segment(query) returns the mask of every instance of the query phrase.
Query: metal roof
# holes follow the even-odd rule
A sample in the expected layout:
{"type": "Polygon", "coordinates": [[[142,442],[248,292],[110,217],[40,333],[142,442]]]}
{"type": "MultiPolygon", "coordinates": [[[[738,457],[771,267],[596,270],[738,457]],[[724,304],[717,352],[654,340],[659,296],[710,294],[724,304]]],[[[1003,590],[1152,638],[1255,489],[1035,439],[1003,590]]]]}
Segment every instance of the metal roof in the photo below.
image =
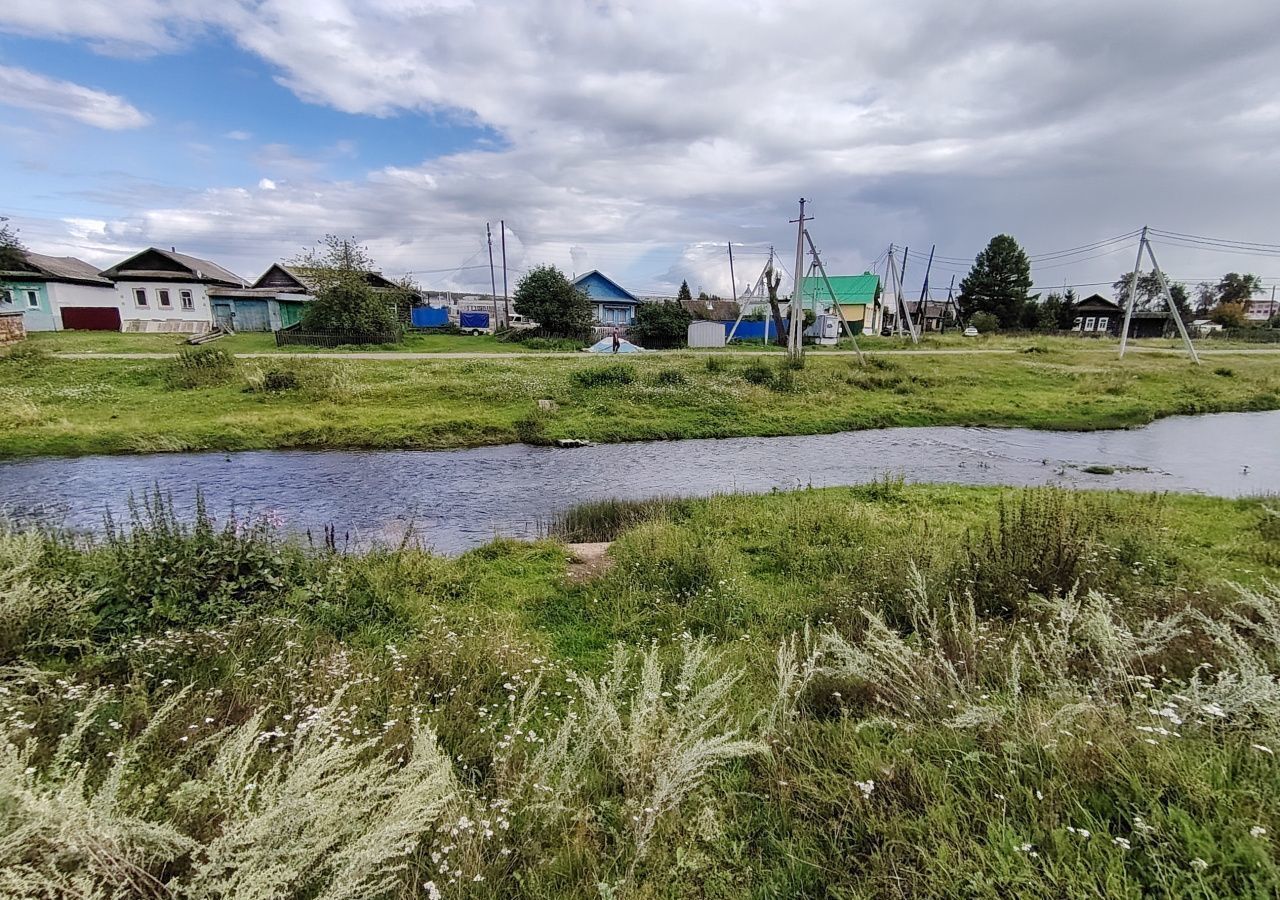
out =
{"type": "Polygon", "coordinates": [[[208,260],[173,251],[166,251],[160,248],[150,247],[99,273],[108,278],[117,278],[127,273],[134,276],[140,276],[174,278],[175,273],[158,270],[145,270],[129,268],[131,263],[149,253],[155,253],[167,258],[186,269],[197,279],[206,281],[221,282],[229,285],[247,287],[247,282],[236,274],[208,260]]]}
{"type": "Polygon", "coordinates": [[[1,273],[6,276],[34,280],[44,280],[78,282],[108,287],[112,285],[111,281],[100,276],[96,266],[74,257],[55,257],[26,251],[22,254],[33,271],[13,270],[1,273]]]}
{"type": "MultiPolygon", "coordinates": [[[[860,275],[845,275],[829,276],[828,280],[838,302],[842,305],[873,304],[879,285],[879,276],[872,273],[864,273],[860,275]]],[[[831,293],[821,275],[802,278],[802,301],[807,308],[817,304],[827,304],[831,302],[831,293]]]]}

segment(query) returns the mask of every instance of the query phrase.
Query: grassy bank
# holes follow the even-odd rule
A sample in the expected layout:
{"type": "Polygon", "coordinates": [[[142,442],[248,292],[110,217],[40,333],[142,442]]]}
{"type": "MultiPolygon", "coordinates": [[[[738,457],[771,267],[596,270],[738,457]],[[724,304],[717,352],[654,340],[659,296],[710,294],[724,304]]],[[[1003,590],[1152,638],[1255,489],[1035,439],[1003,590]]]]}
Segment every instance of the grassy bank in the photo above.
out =
{"type": "Polygon", "coordinates": [[[1198,368],[1173,355],[1136,354],[1119,361],[1107,350],[1064,340],[1007,354],[871,357],[865,369],[853,357],[813,355],[802,371],[786,370],[781,360],[726,355],[667,354],[620,360],[586,357],[538,357],[486,360],[236,360],[215,346],[206,360],[59,359],[28,343],[0,358],[0,456],[281,448],[441,448],[572,437],[600,441],[820,433],[897,425],[997,425],[1063,429],[1093,429],[1139,425],[1170,414],[1280,408],[1280,356],[1220,356],[1198,368]]]}
{"type": "Polygon", "coordinates": [[[611,569],[586,583],[567,580],[562,544],[499,542],[451,560],[407,548],[354,556],[284,544],[264,525],[182,527],[162,505],[97,547],[30,533],[0,532],[1,796],[0,891],[11,896],[275,897],[611,897],[1274,896],[1280,889],[1280,767],[1280,594],[1280,526],[1264,502],[920,487],[886,482],[861,488],[580,509],[563,523],[582,538],[614,538],[611,569]]]}

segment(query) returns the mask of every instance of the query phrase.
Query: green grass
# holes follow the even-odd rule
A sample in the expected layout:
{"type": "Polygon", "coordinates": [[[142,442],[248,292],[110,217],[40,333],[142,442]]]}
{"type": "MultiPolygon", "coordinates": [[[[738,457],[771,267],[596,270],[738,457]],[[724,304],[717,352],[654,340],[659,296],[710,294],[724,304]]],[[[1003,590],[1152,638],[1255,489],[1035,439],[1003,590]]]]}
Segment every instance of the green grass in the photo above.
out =
{"type": "MultiPolygon", "coordinates": [[[[899,425],[990,425],[1082,430],[1140,425],[1170,414],[1280,408],[1280,356],[1230,356],[1234,378],[1224,378],[1174,355],[1134,354],[1120,361],[1109,351],[1061,339],[1039,354],[872,356],[864,369],[853,357],[813,354],[804,370],[782,372],[779,361],[725,354],[663,353],[616,362],[635,377],[628,380],[600,376],[616,363],[591,356],[517,356],[503,359],[375,360],[241,359],[225,383],[171,390],[161,360],[68,359],[40,352],[51,343],[37,339],[0,360],[0,457],[175,450],[293,448],[443,448],[562,438],[608,441],[822,433],[899,425]],[[254,389],[268,372],[288,368],[298,389],[265,392],[254,389]],[[541,399],[554,400],[554,411],[538,411],[541,399]]],[[[169,336],[117,336],[137,346],[179,348],[169,336]]],[[[55,340],[91,341],[93,336],[61,334],[55,340]]]]}
{"type": "Polygon", "coordinates": [[[365,886],[355,896],[462,897],[881,897],[1274,896],[1280,889],[1280,767],[1280,634],[1280,532],[1265,501],[921,486],[885,481],[862,487],[652,503],[595,504],[564,519],[582,537],[613,537],[612,569],[586,583],[567,580],[561,544],[499,541],[452,559],[406,547],[350,556],[283,542],[262,523],[184,525],[155,501],[101,544],[0,530],[0,661],[8,667],[0,705],[0,784],[6,827],[24,839],[0,845],[6,890],[13,895],[81,896],[145,882],[148,896],[193,897],[244,893],[287,898],[325,896],[341,876],[365,886]]]}
{"type": "MultiPolygon", "coordinates": [[[[277,348],[273,334],[247,332],[224,337],[210,343],[232,353],[258,353],[407,352],[422,353],[455,352],[517,353],[536,352],[519,343],[500,342],[491,335],[459,335],[420,333],[408,333],[400,344],[330,348],[299,346],[277,348]]],[[[126,334],[110,332],[62,331],[32,333],[27,340],[34,345],[49,352],[101,353],[176,353],[186,345],[186,336],[166,334],[126,334]]]]}

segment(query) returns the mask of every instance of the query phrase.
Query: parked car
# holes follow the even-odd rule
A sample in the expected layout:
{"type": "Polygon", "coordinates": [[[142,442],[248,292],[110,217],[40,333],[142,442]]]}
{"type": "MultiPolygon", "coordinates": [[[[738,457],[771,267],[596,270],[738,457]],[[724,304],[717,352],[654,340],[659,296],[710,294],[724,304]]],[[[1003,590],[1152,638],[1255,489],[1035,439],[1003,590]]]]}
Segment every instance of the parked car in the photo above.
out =
{"type": "Polygon", "coordinates": [[[963,335],[967,337],[972,337],[979,336],[979,332],[977,328],[972,325],[968,325],[963,331],[963,335]]]}
{"type": "Polygon", "coordinates": [[[534,329],[539,327],[538,323],[517,313],[513,313],[510,318],[509,323],[509,327],[513,329],[534,329]]]}

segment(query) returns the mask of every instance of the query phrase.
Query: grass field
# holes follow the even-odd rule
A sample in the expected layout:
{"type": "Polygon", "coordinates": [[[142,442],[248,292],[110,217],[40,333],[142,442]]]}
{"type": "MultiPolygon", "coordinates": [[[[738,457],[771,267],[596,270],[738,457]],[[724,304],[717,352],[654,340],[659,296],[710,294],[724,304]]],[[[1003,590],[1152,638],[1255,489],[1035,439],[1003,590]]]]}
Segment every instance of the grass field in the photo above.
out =
{"type": "MultiPolygon", "coordinates": [[[[505,359],[376,360],[232,359],[221,345],[212,349],[213,368],[194,360],[62,359],[43,351],[49,342],[32,340],[0,357],[0,456],[278,448],[444,448],[571,437],[602,441],[820,433],[897,425],[967,424],[1087,429],[1133,426],[1170,414],[1280,408],[1280,355],[1221,355],[1196,368],[1177,355],[1144,353],[1118,360],[1107,347],[1059,339],[1007,346],[1014,352],[991,355],[872,356],[864,368],[853,357],[813,354],[802,372],[785,369],[781,360],[736,355],[675,353],[613,359],[529,355],[505,359]]],[[[151,346],[152,336],[117,336],[133,347],[151,346]]],[[[56,341],[76,341],[93,337],[58,335],[56,341]]]]}
{"type": "Polygon", "coordinates": [[[264,524],[181,526],[161,503],[95,547],[44,534],[0,532],[0,821],[0,892],[7,896],[360,898],[637,897],[1274,897],[1280,890],[1280,680],[1280,512],[1265,501],[929,487],[883,482],[865,487],[691,501],[598,504],[567,515],[561,526],[580,539],[612,539],[608,570],[585,582],[566,578],[566,548],[555,541],[495,543],[453,559],[404,548],[353,556],[285,544],[264,524]]]}

